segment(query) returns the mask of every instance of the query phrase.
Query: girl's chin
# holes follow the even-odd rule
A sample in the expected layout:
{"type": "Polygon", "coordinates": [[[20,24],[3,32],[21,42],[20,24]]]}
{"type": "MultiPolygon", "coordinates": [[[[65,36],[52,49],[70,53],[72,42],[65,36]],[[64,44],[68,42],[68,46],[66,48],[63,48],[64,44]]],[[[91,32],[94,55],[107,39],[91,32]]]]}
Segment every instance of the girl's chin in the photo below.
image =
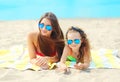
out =
{"type": "Polygon", "coordinates": [[[42,36],[48,37],[50,36],[46,34],[42,34],[42,36]]]}
{"type": "Polygon", "coordinates": [[[47,36],[47,34],[46,33],[42,33],[43,36],[47,36]]]}
{"type": "Polygon", "coordinates": [[[73,47],[73,49],[77,47],[75,46],[71,46],[72,49],[73,47]]]}
{"type": "Polygon", "coordinates": [[[72,50],[75,50],[79,48],[75,47],[72,47],[71,46],[72,50]]]}

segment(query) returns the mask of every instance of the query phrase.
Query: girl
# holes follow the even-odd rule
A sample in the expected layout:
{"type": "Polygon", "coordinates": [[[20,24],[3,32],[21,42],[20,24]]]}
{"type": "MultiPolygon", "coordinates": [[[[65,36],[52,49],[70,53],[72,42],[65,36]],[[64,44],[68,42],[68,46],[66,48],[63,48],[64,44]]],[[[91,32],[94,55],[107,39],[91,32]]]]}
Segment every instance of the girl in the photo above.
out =
{"type": "Polygon", "coordinates": [[[65,64],[67,64],[66,60],[71,62],[75,62],[74,66],[73,67],[80,70],[85,69],[89,67],[91,57],[90,56],[90,47],[89,42],[87,38],[87,36],[82,29],[78,28],[79,27],[75,27],[71,26],[73,27],[69,28],[66,34],[67,44],[64,48],[62,56],[60,62],[60,69],[63,70],[67,70],[68,66],[65,64]]]}
{"type": "Polygon", "coordinates": [[[49,12],[48,12],[44,14],[41,18],[38,24],[39,31],[37,32],[32,32],[28,34],[28,48],[30,60],[31,63],[46,69],[50,68],[49,67],[49,66],[48,62],[52,63],[57,62],[60,60],[63,50],[64,46],[64,40],[63,33],[59,25],[58,21],[56,17],[53,13],[49,12]]]}

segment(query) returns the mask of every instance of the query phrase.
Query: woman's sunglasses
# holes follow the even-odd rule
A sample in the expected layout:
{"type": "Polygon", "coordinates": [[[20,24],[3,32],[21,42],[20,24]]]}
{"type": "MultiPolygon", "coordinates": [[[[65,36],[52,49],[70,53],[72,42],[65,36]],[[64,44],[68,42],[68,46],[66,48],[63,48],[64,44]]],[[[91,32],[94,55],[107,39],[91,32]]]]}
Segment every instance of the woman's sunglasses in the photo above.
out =
{"type": "Polygon", "coordinates": [[[44,28],[45,25],[46,30],[51,31],[52,30],[52,26],[50,25],[46,25],[43,23],[39,23],[38,25],[40,29],[41,27],[41,29],[44,28]]]}
{"type": "Polygon", "coordinates": [[[73,39],[75,40],[68,39],[67,42],[70,46],[73,42],[76,44],[78,44],[82,41],[79,39],[73,39]]]}

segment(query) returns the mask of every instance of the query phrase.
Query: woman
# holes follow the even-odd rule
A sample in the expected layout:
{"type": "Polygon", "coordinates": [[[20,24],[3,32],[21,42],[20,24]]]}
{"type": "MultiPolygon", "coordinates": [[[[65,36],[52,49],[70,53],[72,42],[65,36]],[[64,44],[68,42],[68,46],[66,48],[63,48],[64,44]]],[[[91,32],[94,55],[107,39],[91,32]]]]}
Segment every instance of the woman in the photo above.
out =
{"type": "Polygon", "coordinates": [[[59,25],[57,18],[53,13],[49,12],[48,12],[44,14],[41,18],[38,24],[39,30],[39,32],[33,32],[29,33],[28,38],[28,48],[30,59],[30,61],[31,63],[41,67],[45,69],[48,69],[49,68],[49,64],[47,63],[51,63],[58,62],[60,60],[63,50],[65,44],[64,43],[64,38],[63,33],[59,25]]]}

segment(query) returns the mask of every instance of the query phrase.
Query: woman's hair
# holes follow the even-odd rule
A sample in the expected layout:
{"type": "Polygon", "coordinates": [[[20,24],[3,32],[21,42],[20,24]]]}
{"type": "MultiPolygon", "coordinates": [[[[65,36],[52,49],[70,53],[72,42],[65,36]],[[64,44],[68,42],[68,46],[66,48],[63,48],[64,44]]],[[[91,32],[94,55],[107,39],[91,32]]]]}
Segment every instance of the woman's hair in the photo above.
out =
{"type": "Polygon", "coordinates": [[[60,60],[63,50],[63,49],[65,45],[64,40],[64,36],[59,24],[57,18],[53,13],[49,12],[48,12],[44,14],[41,18],[39,22],[40,24],[41,22],[44,18],[47,18],[51,23],[52,29],[53,29],[51,34],[50,37],[51,38],[46,37],[41,35],[41,32],[39,33],[38,38],[38,45],[40,48],[40,49],[44,55],[45,53],[46,56],[50,56],[53,52],[57,51],[59,60],[60,60]]]}
{"type": "Polygon", "coordinates": [[[84,62],[84,57],[83,59],[84,55],[89,55],[90,57],[90,46],[89,41],[85,32],[81,29],[80,28],[71,26],[66,33],[66,39],[68,39],[67,36],[69,31],[72,31],[79,32],[79,33],[81,37],[81,43],[82,41],[80,48],[79,49],[79,53],[77,63],[80,62],[84,62]]]}

